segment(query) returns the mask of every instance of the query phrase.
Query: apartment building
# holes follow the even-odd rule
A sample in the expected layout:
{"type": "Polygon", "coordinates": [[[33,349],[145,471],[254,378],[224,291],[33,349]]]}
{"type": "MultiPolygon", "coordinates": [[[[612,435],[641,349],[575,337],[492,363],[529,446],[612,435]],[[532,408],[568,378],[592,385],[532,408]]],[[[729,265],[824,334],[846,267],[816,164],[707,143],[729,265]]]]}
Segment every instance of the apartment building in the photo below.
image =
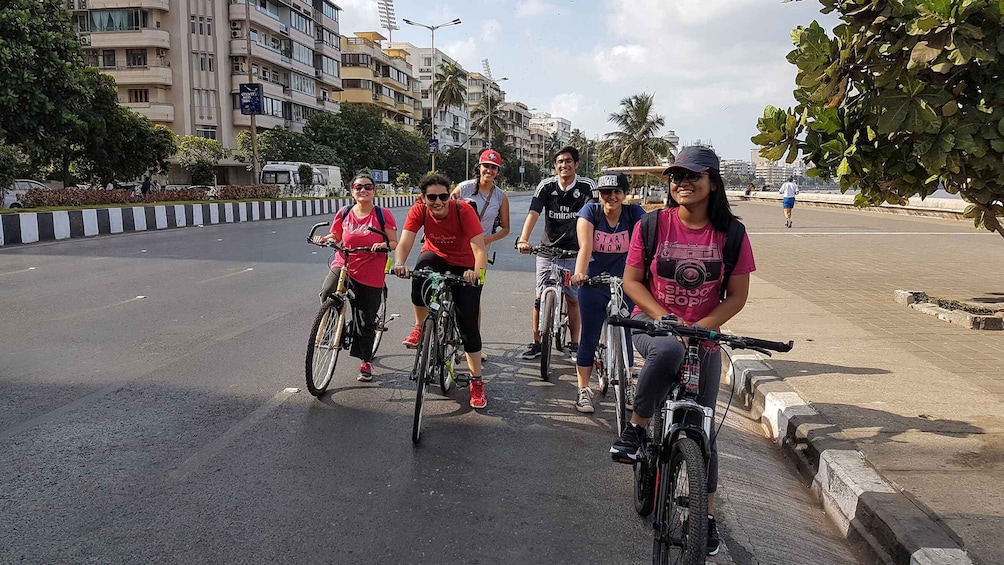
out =
{"type": "Polygon", "coordinates": [[[529,160],[531,153],[531,141],[530,128],[531,112],[523,102],[515,101],[502,103],[506,116],[506,144],[514,148],[518,160],[529,160]]]}
{"type": "Polygon", "coordinates": [[[301,132],[305,121],[315,112],[338,110],[335,94],[342,90],[340,74],[341,46],[339,31],[339,7],[329,0],[254,0],[247,5],[244,0],[217,1],[209,0],[66,0],[66,8],[73,11],[73,18],[87,62],[116,79],[120,103],[149,118],[154,123],[168,125],[177,135],[196,135],[221,141],[225,146],[236,147],[236,133],[250,128],[250,117],[240,114],[239,85],[251,81],[264,84],[263,115],[256,116],[258,130],[281,127],[301,132]]]}
{"type": "Polygon", "coordinates": [[[543,168],[549,167],[550,158],[547,154],[546,147],[546,143],[549,133],[531,121],[528,128],[530,140],[529,152],[527,158],[527,160],[543,168]]]}
{"type": "Polygon", "coordinates": [[[422,110],[422,118],[432,118],[436,138],[438,139],[440,152],[453,148],[465,146],[469,135],[469,122],[470,116],[467,105],[444,107],[437,107],[436,117],[432,117],[433,103],[432,91],[435,68],[446,62],[460,66],[458,62],[438,49],[434,51],[430,48],[420,48],[408,42],[388,42],[387,49],[400,50],[407,53],[407,60],[417,72],[416,76],[419,83],[419,100],[422,110]]]}
{"type": "Polygon", "coordinates": [[[412,65],[407,61],[408,52],[402,49],[382,48],[382,42],[387,39],[378,32],[356,32],[354,37],[342,37],[342,90],[336,97],[337,101],[377,105],[385,121],[398,124],[413,132],[421,116],[421,103],[415,98],[419,91],[419,84],[414,77],[412,65]]]}
{"type": "MultiPolygon", "coordinates": [[[[475,110],[480,107],[485,96],[490,94],[493,100],[503,103],[506,95],[497,82],[478,72],[468,72],[468,84],[467,103],[469,115],[474,119],[475,110]]],[[[488,147],[487,141],[481,133],[471,130],[471,151],[479,152],[488,147]]],[[[492,138],[496,134],[492,133],[492,138]]]]}
{"type": "Polygon", "coordinates": [[[548,136],[557,133],[561,146],[567,145],[571,135],[571,122],[563,117],[553,116],[547,113],[540,112],[532,115],[529,126],[546,132],[548,136]]]}
{"type": "Polygon", "coordinates": [[[723,159],[721,162],[721,174],[724,176],[754,176],[756,169],[752,162],[743,160],[733,159],[723,159]]]}

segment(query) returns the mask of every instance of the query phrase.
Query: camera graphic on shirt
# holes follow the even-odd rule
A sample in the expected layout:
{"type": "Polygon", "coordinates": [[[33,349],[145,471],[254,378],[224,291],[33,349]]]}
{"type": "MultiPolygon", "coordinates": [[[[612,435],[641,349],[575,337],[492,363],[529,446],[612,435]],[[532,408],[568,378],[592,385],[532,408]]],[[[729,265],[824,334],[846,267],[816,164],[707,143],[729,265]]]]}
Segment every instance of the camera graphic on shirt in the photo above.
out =
{"type": "Polygon", "coordinates": [[[695,289],[707,282],[717,280],[721,277],[723,264],[720,251],[717,246],[693,245],[674,245],[665,247],[657,260],[657,273],[659,277],[675,280],[682,287],[688,289],[695,289]]]}

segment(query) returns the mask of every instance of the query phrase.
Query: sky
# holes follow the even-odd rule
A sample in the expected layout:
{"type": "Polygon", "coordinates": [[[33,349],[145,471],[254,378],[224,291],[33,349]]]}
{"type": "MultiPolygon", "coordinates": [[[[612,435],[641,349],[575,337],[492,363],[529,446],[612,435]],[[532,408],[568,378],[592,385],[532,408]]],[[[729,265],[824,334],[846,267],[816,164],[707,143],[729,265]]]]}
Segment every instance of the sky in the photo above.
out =
{"type": "MultiPolygon", "coordinates": [[[[589,137],[602,136],[615,128],[607,119],[623,99],[643,91],[655,95],[655,111],[666,119],[662,134],[673,129],[683,146],[699,141],[712,144],[722,158],[749,160],[758,119],[766,106],[792,107],[796,68],[784,58],[792,49],[791,30],[817,21],[828,30],[838,22],[833,15],[822,15],[818,0],[784,3],[778,0],[448,0],[394,0],[399,29],[391,38],[426,48],[430,42],[430,31],[403,23],[403,18],[433,26],[459,18],[463,23],[436,31],[436,46],[470,71],[482,72],[482,59],[489,59],[494,79],[509,78],[500,83],[508,101],[521,101],[530,108],[566,118],[589,137]]],[[[340,33],[350,37],[358,31],[388,32],[380,27],[376,0],[334,0],[340,8],[340,33]]]]}

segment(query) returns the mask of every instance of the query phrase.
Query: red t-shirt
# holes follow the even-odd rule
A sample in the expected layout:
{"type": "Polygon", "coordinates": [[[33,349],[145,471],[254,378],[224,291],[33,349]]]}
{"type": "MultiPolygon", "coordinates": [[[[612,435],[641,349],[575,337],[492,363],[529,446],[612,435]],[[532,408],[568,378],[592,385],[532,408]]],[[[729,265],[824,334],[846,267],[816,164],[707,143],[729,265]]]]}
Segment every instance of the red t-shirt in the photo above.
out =
{"type": "MultiPolygon", "coordinates": [[[[383,242],[383,236],[368,230],[370,227],[381,229],[375,206],[365,218],[357,218],[352,209],[348,210],[347,217],[343,219],[341,210],[334,216],[330,232],[336,235],[344,247],[364,247],[383,242]]],[[[352,279],[362,285],[379,288],[384,287],[387,253],[356,252],[349,256],[349,274],[352,279]]],[[[384,208],[383,213],[385,224],[384,230],[396,229],[396,221],[388,209],[384,208]]],[[[344,263],[342,254],[336,252],[332,267],[341,267],[344,263]]]]}
{"type": "Polygon", "coordinates": [[[403,230],[416,233],[424,226],[425,234],[425,242],[421,250],[433,252],[445,259],[448,264],[460,267],[473,267],[475,263],[474,254],[470,243],[472,238],[483,233],[483,229],[477,214],[471,206],[465,202],[450,199],[448,203],[448,213],[444,219],[436,220],[423,202],[417,202],[412,206],[404,222],[403,230]],[[459,205],[459,215],[457,210],[459,205]]]}

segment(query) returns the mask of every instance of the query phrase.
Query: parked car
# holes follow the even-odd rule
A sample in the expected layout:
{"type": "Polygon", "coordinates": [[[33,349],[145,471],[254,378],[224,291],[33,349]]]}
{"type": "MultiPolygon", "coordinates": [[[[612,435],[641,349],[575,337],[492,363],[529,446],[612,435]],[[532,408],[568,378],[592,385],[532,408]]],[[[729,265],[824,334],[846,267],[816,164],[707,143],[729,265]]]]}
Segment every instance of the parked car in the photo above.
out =
{"type": "Polygon", "coordinates": [[[22,208],[23,206],[20,200],[29,189],[48,189],[48,186],[38,181],[26,179],[16,179],[3,196],[3,208],[22,208]]]}

